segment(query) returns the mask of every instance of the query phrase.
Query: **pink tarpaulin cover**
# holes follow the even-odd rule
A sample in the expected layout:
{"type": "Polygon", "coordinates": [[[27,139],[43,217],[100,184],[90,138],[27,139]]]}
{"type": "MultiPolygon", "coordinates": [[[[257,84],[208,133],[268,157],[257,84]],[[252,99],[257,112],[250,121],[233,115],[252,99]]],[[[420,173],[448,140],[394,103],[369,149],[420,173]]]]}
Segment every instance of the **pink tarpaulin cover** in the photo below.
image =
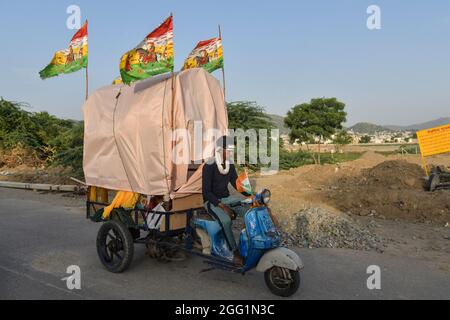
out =
{"type": "Polygon", "coordinates": [[[201,193],[201,175],[198,171],[188,180],[188,162],[177,164],[172,161],[174,151],[179,156],[187,156],[192,161],[206,160],[214,155],[211,146],[215,138],[210,136],[208,140],[204,134],[202,146],[194,148],[193,131],[194,122],[201,121],[203,133],[213,129],[222,134],[226,134],[228,127],[228,118],[222,89],[219,81],[203,69],[191,69],[176,74],[174,78],[169,74],[154,77],[135,83],[130,86],[122,85],[104,87],[91,94],[83,107],[85,125],[84,142],[84,157],[83,166],[87,185],[102,187],[113,190],[121,190],[153,195],[175,194],[179,189],[181,193],[201,193]],[[181,132],[189,132],[189,135],[177,133],[181,132]],[[193,152],[194,149],[203,152],[193,152]]]}

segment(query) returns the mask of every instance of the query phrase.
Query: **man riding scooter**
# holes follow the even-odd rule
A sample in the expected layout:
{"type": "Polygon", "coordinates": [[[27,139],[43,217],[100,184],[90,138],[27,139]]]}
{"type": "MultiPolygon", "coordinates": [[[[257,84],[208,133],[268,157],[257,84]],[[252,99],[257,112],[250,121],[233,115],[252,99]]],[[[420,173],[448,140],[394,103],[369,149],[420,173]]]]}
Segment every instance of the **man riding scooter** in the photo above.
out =
{"type": "Polygon", "coordinates": [[[231,196],[228,189],[230,183],[236,190],[236,181],[238,177],[233,161],[234,151],[234,143],[231,137],[225,136],[216,141],[215,158],[205,164],[202,174],[203,194],[204,204],[209,213],[217,220],[224,232],[227,245],[233,253],[235,264],[243,265],[243,260],[239,252],[232,230],[232,220],[235,220],[238,215],[244,215],[246,210],[241,204],[241,199],[231,196]]]}

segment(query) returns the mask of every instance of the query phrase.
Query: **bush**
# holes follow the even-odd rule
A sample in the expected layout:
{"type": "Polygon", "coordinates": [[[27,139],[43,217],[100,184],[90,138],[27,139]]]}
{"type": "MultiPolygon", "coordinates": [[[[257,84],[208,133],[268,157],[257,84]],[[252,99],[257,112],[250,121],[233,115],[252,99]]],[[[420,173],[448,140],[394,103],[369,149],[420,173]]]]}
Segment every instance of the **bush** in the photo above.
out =
{"type": "Polygon", "coordinates": [[[310,164],[314,164],[314,159],[311,153],[303,151],[290,152],[283,149],[281,149],[280,152],[280,169],[283,170],[288,170],[292,168],[296,168],[301,166],[310,164]]]}
{"type": "MultiPolygon", "coordinates": [[[[2,98],[0,100],[0,149],[5,153],[9,153],[14,154],[14,150],[18,147],[31,151],[36,156],[36,160],[41,162],[39,165],[48,165],[46,166],[60,165],[73,168],[77,175],[82,176],[83,134],[83,123],[78,121],[60,119],[50,115],[46,112],[38,112],[34,113],[23,110],[29,106],[25,104],[7,101],[2,98]]],[[[29,161],[28,165],[34,166],[38,165],[35,161],[29,161]]]]}

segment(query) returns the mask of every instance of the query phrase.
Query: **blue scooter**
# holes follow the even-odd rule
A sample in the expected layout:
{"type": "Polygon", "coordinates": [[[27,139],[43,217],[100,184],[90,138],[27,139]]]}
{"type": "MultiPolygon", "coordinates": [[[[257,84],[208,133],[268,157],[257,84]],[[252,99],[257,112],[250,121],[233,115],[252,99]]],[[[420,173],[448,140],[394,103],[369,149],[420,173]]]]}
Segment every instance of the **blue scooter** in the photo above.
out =
{"type": "Polygon", "coordinates": [[[194,228],[201,239],[204,257],[210,257],[205,262],[213,267],[245,274],[246,272],[255,268],[259,272],[264,272],[266,284],[273,294],[284,297],[292,296],[298,290],[300,283],[300,271],[304,266],[299,256],[293,251],[281,246],[281,238],[272,220],[267,206],[270,201],[270,191],[266,189],[250,198],[235,204],[250,206],[244,217],[245,228],[241,232],[239,242],[239,251],[244,260],[244,266],[238,266],[232,262],[233,254],[227,244],[223,230],[217,221],[193,217],[192,221],[194,228]]]}

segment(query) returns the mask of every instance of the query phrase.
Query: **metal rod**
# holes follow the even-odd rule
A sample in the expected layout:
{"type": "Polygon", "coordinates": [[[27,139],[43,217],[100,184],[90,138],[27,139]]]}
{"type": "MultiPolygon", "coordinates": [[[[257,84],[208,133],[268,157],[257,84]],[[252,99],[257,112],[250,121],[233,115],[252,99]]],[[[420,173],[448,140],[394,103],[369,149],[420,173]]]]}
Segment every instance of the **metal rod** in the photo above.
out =
{"type": "MultiPolygon", "coordinates": [[[[89,56],[89,47],[88,49],[88,55],[85,73],[86,82],[85,85],[86,85],[85,90],[85,100],[87,100],[89,95],[89,79],[88,74],[89,56]]],[[[85,23],[88,24],[88,21],[87,18],[85,23]]]]}
{"type": "Polygon", "coordinates": [[[87,100],[89,95],[89,86],[88,69],[88,65],[87,63],[85,70],[86,68],[85,73],[86,82],[86,86],[85,91],[86,89],[85,96],[85,100],[87,100]]]}
{"type": "MultiPolygon", "coordinates": [[[[225,103],[226,101],[226,89],[225,72],[223,64],[221,69],[222,71],[222,72],[223,92],[224,96],[225,103]]],[[[222,36],[221,27],[222,26],[218,25],[219,33],[219,37],[222,43],[222,36]]],[[[222,44],[222,51],[223,49],[223,42],[222,44]]]]}

